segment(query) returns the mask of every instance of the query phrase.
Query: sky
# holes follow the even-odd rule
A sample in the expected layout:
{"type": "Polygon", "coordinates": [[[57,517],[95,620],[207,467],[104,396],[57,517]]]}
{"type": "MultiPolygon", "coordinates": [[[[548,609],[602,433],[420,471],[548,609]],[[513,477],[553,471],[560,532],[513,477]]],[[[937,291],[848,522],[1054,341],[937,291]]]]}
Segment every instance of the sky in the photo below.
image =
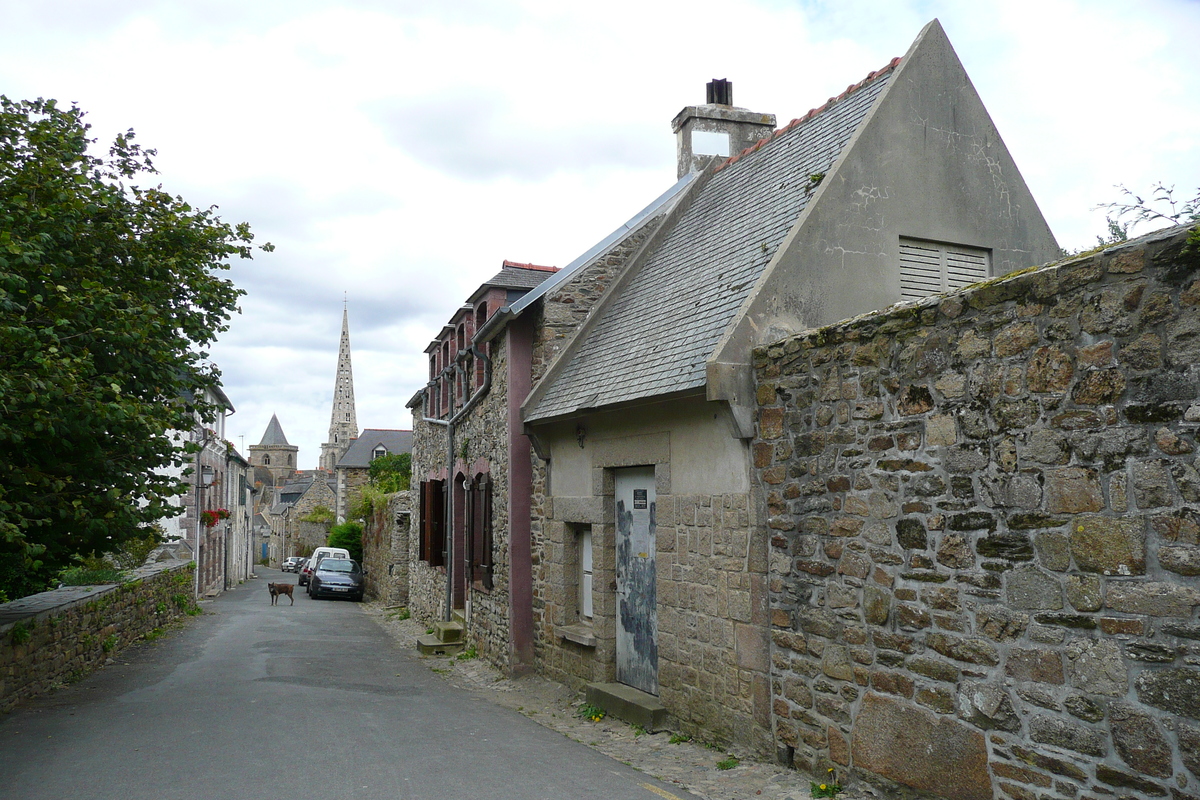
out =
{"type": "Polygon", "coordinates": [[[456,0],[450,3],[397,0],[0,0],[0,93],[14,99],[51,98],[83,108],[100,146],[130,128],[143,146],[157,149],[158,183],[196,206],[216,206],[225,222],[249,222],[259,242],[270,241],[277,249],[233,264],[229,275],[245,292],[240,311],[211,352],[236,411],[227,421],[227,437],[243,452],[260,440],[273,412],[300,453],[300,467],[315,468],[329,425],[343,304],[349,312],[358,424],[363,428],[412,428],[407,402],[427,378],[424,348],[475,287],[498,271],[504,259],[564,267],[675,183],[675,144],[669,121],[686,105],[702,104],[709,79],[732,80],[735,106],[777,115],[780,127],[904,53],[925,23],[938,17],[1062,248],[1087,249],[1106,231],[1104,203],[1121,200],[1118,184],[1144,195],[1159,181],[1190,199],[1200,186],[1200,105],[1193,87],[1200,70],[1200,0],[888,0],[610,0],[604,3],[565,3],[560,0],[456,0]]]}

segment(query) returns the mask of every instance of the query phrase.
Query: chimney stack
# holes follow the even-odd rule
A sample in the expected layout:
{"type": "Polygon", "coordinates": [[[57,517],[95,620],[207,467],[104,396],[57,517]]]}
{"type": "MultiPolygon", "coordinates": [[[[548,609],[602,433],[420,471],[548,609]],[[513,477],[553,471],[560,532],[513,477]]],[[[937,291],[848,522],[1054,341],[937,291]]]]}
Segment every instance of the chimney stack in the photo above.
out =
{"type": "Polygon", "coordinates": [[[706,105],[685,107],[672,121],[672,128],[677,137],[677,178],[702,169],[713,156],[726,157],[738,153],[771,134],[775,130],[776,119],[774,115],[756,113],[732,106],[732,82],[725,79],[715,79],[706,84],[706,105]]]}

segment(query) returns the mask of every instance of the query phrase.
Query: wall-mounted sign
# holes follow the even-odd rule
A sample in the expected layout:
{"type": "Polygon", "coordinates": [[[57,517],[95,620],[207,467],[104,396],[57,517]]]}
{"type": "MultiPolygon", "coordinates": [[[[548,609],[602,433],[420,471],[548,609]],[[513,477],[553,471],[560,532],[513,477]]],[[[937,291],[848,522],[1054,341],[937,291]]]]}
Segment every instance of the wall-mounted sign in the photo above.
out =
{"type": "Polygon", "coordinates": [[[644,510],[648,508],[648,490],[644,489],[634,489],[633,496],[633,506],[634,510],[644,510]]]}

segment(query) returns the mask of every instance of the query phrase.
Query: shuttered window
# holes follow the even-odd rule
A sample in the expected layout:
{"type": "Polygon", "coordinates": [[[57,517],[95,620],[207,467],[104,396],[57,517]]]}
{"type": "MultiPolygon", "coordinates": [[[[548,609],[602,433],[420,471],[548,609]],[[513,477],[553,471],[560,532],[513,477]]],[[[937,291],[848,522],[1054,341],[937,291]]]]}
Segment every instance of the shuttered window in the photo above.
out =
{"type": "Polygon", "coordinates": [[[900,266],[901,300],[913,300],[949,291],[987,279],[990,275],[990,251],[961,245],[955,245],[912,239],[900,238],[900,266]]]}
{"type": "Polygon", "coordinates": [[[428,481],[421,483],[420,501],[421,531],[418,550],[419,559],[426,562],[431,566],[444,566],[445,528],[444,519],[445,485],[443,481],[428,481]]]}

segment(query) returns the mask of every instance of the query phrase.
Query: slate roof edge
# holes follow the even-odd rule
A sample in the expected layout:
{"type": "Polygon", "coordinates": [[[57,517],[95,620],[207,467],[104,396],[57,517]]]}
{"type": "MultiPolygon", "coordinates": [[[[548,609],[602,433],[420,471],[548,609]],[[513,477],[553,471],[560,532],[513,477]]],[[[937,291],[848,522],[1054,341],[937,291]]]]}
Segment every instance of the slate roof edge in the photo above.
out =
{"type": "MultiPolygon", "coordinates": [[[[805,205],[729,323],[706,362],[706,379],[709,400],[724,400],[734,404],[738,399],[728,386],[713,386],[715,374],[724,365],[736,367],[750,364],[750,347],[739,347],[737,334],[763,289],[771,280],[780,261],[800,235],[809,217],[817,212],[829,187],[836,181],[837,173],[853,152],[864,131],[868,128],[892,88],[897,82],[928,31],[939,22],[935,19],[924,26],[903,57],[894,58],[883,68],[869,74],[866,79],[850,86],[842,94],[787,125],[778,132],[788,131],[828,110],[832,105],[864,87],[870,82],[890,72],[895,71],[839,153],[813,195],[805,205]]],[[[733,162],[736,157],[722,164],[721,168],[733,162]]]]}
{"type": "Polygon", "coordinates": [[[542,283],[511,305],[511,316],[517,317],[528,307],[551,290],[567,282],[578,272],[594,261],[600,255],[608,250],[660,210],[685,193],[689,185],[695,182],[697,173],[689,173],[622,225],[542,283]]]}
{"type": "Polygon", "coordinates": [[[568,416],[576,412],[572,411],[540,417],[535,416],[536,407],[551,386],[558,378],[611,305],[645,264],[647,254],[654,251],[668,231],[674,228],[701,190],[712,178],[715,172],[712,162],[709,167],[700,173],[691,173],[679,181],[668,194],[679,190],[678,197],[655,231],[648,237],[597,302],[569,343],[557,356],[520,405],[521,419],[526,423],[546,421],[556,417],[568,416]]]}

